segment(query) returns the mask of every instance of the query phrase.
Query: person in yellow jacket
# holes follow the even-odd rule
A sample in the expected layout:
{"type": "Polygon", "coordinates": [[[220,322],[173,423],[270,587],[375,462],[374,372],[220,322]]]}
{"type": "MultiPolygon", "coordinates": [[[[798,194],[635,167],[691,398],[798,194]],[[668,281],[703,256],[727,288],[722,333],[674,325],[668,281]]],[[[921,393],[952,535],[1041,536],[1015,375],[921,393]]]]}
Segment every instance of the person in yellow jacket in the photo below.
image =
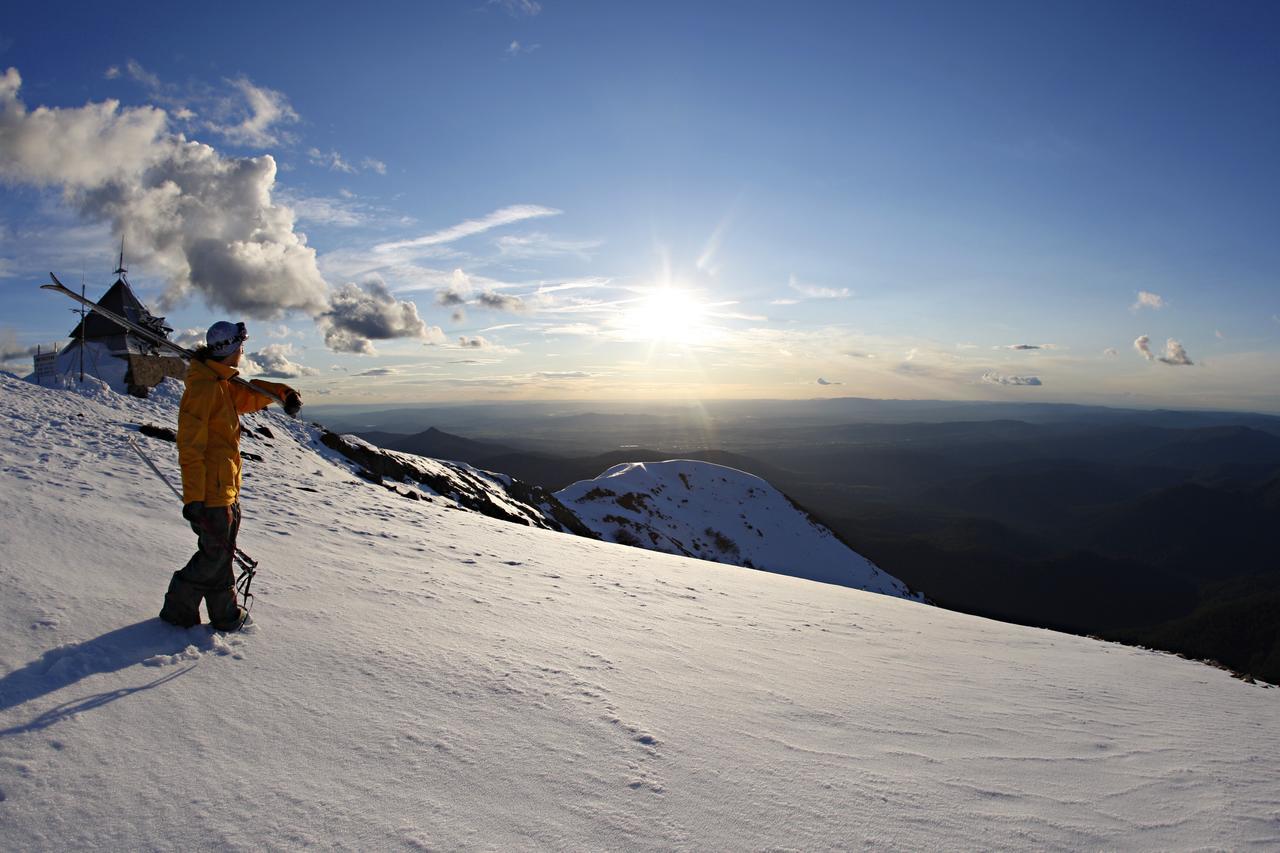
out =
{"type": "MultiPolygon", "coordinates": [[[[228,380],[237,376],[247,332],[244,324],[219,321],[208,329],[205,346],[197,350],[189,365],[179,412],[177,441],[182,478],[183,514],[198,537],[198,549],[185,566],[173,574],[159,618],[183,628],[200,623],[199,603],[205,600],[211,626],[218,630],[238,630],[248,616],[236,599],[233,557],[241,516],[238,498],[241,482],[240,430],[239,416],[266,408],[273,400],[228,380]]],[[[252,383],[281,399],[291,416],[302,406],[300,394],[286,385],[253,379],[252,383]]]]}

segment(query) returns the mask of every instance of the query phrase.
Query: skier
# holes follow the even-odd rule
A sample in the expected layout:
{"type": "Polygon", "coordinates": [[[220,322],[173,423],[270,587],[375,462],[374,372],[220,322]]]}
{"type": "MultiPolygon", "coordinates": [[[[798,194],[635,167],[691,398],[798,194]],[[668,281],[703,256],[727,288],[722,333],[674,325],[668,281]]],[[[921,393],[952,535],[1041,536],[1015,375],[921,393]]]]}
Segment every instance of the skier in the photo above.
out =
{"type": "MultiPolygon", "coordinates": [[[[196,350],[186,373],[186,388],[180,404],[177,438],[184,504],[182,514],[198,537],[198,549],[185,566],[173,574],[159,618],[184,628],[200,623],[199,605],[204,599],[212,628],[234,632],[244,624],[248,613],[236,600],[233,554],[241,518],[238,496],[241,482],[241,459],[238,448],[240,429],[239,416],[266,408],[272,399],[229,381],[236,376],[247,334],[245,324],[220,321],[208,328],[205,346],[196,350]]],[[[284,401],[285,410],[293,416],[302,405],[300,393],[287,385],[257,380],[251,382],[284,401]]]]}

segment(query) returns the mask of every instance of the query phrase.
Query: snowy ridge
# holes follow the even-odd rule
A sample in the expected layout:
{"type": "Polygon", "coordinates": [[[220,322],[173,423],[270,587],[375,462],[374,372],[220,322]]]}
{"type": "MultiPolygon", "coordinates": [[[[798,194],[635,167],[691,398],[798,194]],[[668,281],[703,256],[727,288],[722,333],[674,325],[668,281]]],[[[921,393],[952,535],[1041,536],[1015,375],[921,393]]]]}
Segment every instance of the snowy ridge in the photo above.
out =
{"type": "Polygon", "coordinates": [[[571,507],[586,524],[609,541],[856,588],[889,595],[920,599],[902,583],[841,542],[831,531],[808,516],[768,482],[752,474],[712,463],[690,460],[673,460],[655,463],[627,463],[614,466],[595,479],[577,482],[556,493],[561,502],[571,507]]]}
{"type": "Polygon", "coordinates": [[[339,457],[357,464],[353,470],[361,477],[412,499],[433,500],[433,496],[451,501],[458,507],[510,522],[563,532],[569,532],[594,538],[594,534],[553,496],[541,488],[520,482],[509,476],[481,470],[464,463],[438,460],[380,448],[354,435],[338,435],[312,424],[312,441],[337,452],[339,457]],[[397,484],[417,484],[422,491],[398,491],[397,484]]]}
{"type": "MultiPolygon", "coordinates": [[[[273,414],[252,416],[277,437],[247,447],[264,458],[246,467],[242,547],[261,561],[252,629],[230,637],[163,626],[155,617],[169,575],[193,547],[176,502],[126,445],[135,423],[165,421],[175,399],[138,400],[91,388],[83,394],[43,389],[0,374],[0,846],[6,849],[832,849],[1276,849],[1280,842],[1280,695],[1176,657],[965,616],[894,598],[515,525],[397,494],[358,478],[301,423],[273,414]]],[[[177,474],[172,443],[138,437],[163,470],[177,474]]]]}

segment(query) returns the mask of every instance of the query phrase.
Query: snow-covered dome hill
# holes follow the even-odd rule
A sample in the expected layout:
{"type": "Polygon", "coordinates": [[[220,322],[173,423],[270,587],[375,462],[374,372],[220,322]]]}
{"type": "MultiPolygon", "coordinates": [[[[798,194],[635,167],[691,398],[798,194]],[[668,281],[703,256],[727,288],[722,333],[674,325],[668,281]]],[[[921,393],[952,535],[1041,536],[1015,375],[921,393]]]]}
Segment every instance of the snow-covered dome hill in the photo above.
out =
{"type": "Polygon", "coordinates": [[[762,478],[733,468],[695,460],[672,460],[660,462],[618,464],[592,480],[579,481],[555,493],[561,503],[571,508],[586,525],[607,540],[690,557],[753,568],[886,594],[919,599],[919,595],[846,545],[838,537],[762,478]]]}

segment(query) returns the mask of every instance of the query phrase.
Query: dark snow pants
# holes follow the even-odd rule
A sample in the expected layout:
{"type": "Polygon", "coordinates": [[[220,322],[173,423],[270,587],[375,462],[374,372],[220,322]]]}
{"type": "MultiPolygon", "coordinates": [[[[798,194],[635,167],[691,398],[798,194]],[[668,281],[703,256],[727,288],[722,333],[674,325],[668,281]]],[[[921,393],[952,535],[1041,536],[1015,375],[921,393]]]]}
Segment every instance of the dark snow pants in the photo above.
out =
{"type": "Polygon", "coordinates": [[[160,617],[174,624],[187,627],[200,623],[199,608],[202,598],[206,604],[210,621],[214,627],[238,625],[240,611],[236,599],[233,557],[241,516],[239,503],[230,506],[205,508],[199,523],[192,523],[192,530],[198,534],[198,549],[185,566],[172,576],[160,617]]]}

